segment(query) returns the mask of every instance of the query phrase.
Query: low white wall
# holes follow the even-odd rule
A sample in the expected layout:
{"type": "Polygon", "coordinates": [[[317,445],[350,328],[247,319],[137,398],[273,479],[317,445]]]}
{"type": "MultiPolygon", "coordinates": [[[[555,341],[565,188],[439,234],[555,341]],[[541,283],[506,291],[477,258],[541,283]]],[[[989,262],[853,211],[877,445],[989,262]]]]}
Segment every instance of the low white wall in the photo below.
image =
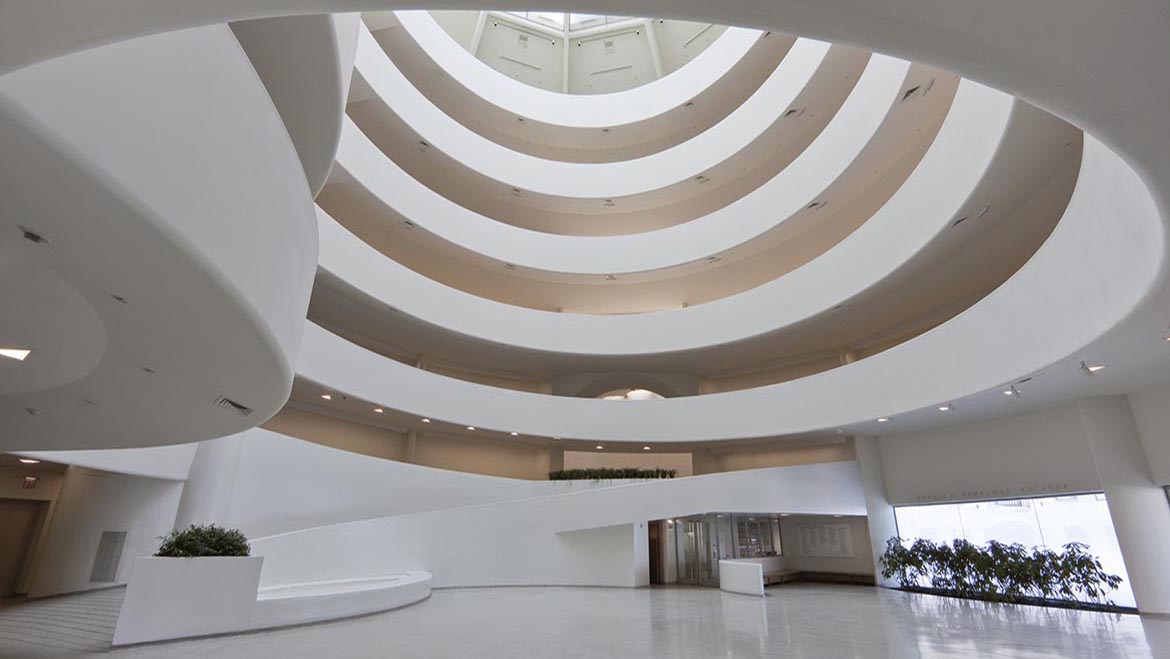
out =
{"type": "Polygon", "coordinates": [[[761,564],[756,562],[733,560],[719,560],[719,588],[724,591],[749,595],[764,596],[763,570],[761,564]]]}
{"type": "Polygon", "coordinates": [[[263,559],[258,557],[159,558],[141,557],[135,560],[113,638],[114,646],[237,631],[247,629],[255,611],[258,586],[263,559]]]}
{"type": "Polygon", "coordinates": [[[594,585],[629,586],[641,583],[646,541],[644,525],[647,520],[672,518],[715,510],[784,510],[817,515],[862,515],[866,509],[855,463],[831,463],[746,471],[597,488],[571,493],[364,520],[255,539],[252,550],[266,559],[262,583],[268,585],[305,581],[353,578],[406,570],[432,571],[437,586],[512,585],[594,585]]]}

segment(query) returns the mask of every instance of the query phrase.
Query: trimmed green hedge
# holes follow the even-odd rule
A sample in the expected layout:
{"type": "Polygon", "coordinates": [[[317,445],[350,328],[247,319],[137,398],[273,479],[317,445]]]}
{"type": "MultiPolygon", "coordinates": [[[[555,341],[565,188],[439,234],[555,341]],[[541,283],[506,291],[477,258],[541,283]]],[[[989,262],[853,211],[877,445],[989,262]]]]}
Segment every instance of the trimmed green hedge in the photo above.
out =
{"type": "Polygon", "coordinates": [[[1039,547],[1029,550],[1019,544],[991,541],[984,545],[976,545],[963,539],[956,539],[950,544],[918,539],[907,547],[900,538],[891,537],[880,560],[882,577],[896,578],[903,589],[922,590],[964,598],[1004,602],[1042,604],[1068,604],[1089,602],[1112,607],[1114,603],[1106,597],[1122,582],[1121,577],[1104,571],[1099,560],[1087,551],[1089,546],[1079,543],[1067,543],[1061,552],[1039,547]]]}
{"type": "Polygon", "coordinates": [[[250,556],[250,547],[243,533],[235,529],[228,529],[212,524],[204,526],[193,525],[182,531],[173,531],[165,537],[155,557],[197,557],[250,556]]]}
{"type": "Polygon", "coordinates": [[[631,468],[601,468],[573,469],[553,471],[549,473],[549,480],[603,480],[626,479],[663,479],[674,478],[677,474],[677,470],[656,468],[651,469],[631,468]]]}

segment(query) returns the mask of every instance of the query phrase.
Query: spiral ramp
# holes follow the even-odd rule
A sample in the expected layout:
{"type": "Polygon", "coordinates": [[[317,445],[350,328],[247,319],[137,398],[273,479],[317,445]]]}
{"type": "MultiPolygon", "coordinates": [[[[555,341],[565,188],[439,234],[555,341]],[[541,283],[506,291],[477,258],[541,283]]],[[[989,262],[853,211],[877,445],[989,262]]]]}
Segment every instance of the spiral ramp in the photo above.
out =
{"type": "MultiPolygon", "coordinates": [[[[1170,135],[1156,108],[1170,106],[1170,83],[1153,62],[1170,60],[1170,47],[1143,25],[1170,25],[1166,7],[1151,2],[1104,23],[1083,3],[1000,4],[974,14],[947,3],[927,8],[896,0],[840,12],[804,0],[656,5],[611,1],[595,11],[664,17],[556,32],[479,3],[354,2],[108,3],[6,7],[0,26],[0,254],[1,348],[30,348],[24,361],[0,359],[0,451],[74,467],[183,482],[174,524],[215,521],[245,529],[263,560],[255,628],[330,618],[406,604],[372,594],[406,585],[414,602],[435,587],[522,585],[641,586],[646,522],[719,511],[774,511],[803,516],[870,518],[863,555],[879,542],[871,450],[892,435],[920,436],[1074,407],[1091,439],[1090,398],[1141,395],[1170,388],[1166,209],[1170,207],[1170,135]],[[686,456],[685,477],[657,482],[564,484],[542,479],[569,460],[651,463],[656,455],[686,456]],[[1056,36],[1090,26],[1102,40],[1073,47],[1056,36]],[[654,391],[653,400],[613,401],[613,392],[654,391]],[[1052,32],[1040,36],[1020,26],[1043,14],[1052,32]],[[136,467],[103,458],[112,448],[136,467]],[[474,557],[458,539],[478,537],[474,557]]],[[[1164,427],[1137,419],[1152,478],[1170,481],[1164,427]]],[[[1112,491],[1101,453],[1084,449],[1095,475],[1067,489],[1112,491]]],[[[1170,611],[1170,591],[1134,589],[1142,611],[1170,611]]],[[[1118,539],[1128,534],[1118,498],[1118,539]]]]}

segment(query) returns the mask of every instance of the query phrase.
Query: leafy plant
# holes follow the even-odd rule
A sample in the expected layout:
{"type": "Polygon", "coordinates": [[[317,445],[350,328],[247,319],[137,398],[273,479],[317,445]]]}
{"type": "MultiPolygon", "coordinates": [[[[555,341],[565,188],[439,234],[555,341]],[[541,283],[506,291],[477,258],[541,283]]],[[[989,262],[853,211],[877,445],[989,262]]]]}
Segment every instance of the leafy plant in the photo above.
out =
{"type": "Polygon", "coordinates": [[[630,468],[595,468],[573,469],[553,471],[549,473],[549,480],[601,480],[624,479],[661,479],[674,478],[678,471],[671,469],[653,468],[649,469],[628,467],[630,468]]]}
{"type": "Polygon", "coordinates": [[[927,589],[960,597],[1016,603],[1041,601],[1076,602],[1086,601],[1109,606],[1115,606],[1106,596],[1120,585],[1122,578],[1104,571],[1098,558],[1088,553],[1088,546],[1077,542],[1067,544],[1059,551],[1037,547],[1030,551],[1022,545],[992,541],[981,547],[963,539],[955,539],[950,545],[917,538],[908,548],[899,537],[891,537],[880,560],[882,577],[896,578],[901,588],[915,590],[927,589]]]}
{"type": "Polygon", "coordinates": [[[226,529],[215,524],[201,526],[193,525],[181,531],[172,531],[162,538],[162,543],[155,557],[204,557],[227,556],[250,556],[250,547],[243,533],[235,529],[226,529]]]}

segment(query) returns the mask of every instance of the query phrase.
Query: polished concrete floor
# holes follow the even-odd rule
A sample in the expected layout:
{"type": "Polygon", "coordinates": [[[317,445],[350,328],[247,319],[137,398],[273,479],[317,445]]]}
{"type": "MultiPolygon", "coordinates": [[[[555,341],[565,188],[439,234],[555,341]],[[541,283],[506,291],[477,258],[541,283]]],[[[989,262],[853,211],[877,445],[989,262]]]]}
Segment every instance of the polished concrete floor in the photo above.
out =
{"type": "MultiPolygon", "coordinates": [[[[499,657],[529,659],[540,657],[798,657],[821,658],[868,657],[1125,658],[1170,658],[1170,619],[978,603],[861,587],[801,584],[770,588],[766,599],[722,593],[713,589],[674,587],[644,589],[558,588],[463,589],[436,591],[429,600],[400,610],[337,622],[259,633],[95,652],[90,637],[83,637],[86,646],[70,650],[62,640],[15,639],[5,617],[27,613],[37,602],[0,610],[0,627],[10,634],[0,638],[0,657],[100,656],[115,659],[147,658],[286,659],[329,657],[366,658],[499,657]]],[[[58,598],[56,605],[86,611],[70,598],[58,598]]]]}

